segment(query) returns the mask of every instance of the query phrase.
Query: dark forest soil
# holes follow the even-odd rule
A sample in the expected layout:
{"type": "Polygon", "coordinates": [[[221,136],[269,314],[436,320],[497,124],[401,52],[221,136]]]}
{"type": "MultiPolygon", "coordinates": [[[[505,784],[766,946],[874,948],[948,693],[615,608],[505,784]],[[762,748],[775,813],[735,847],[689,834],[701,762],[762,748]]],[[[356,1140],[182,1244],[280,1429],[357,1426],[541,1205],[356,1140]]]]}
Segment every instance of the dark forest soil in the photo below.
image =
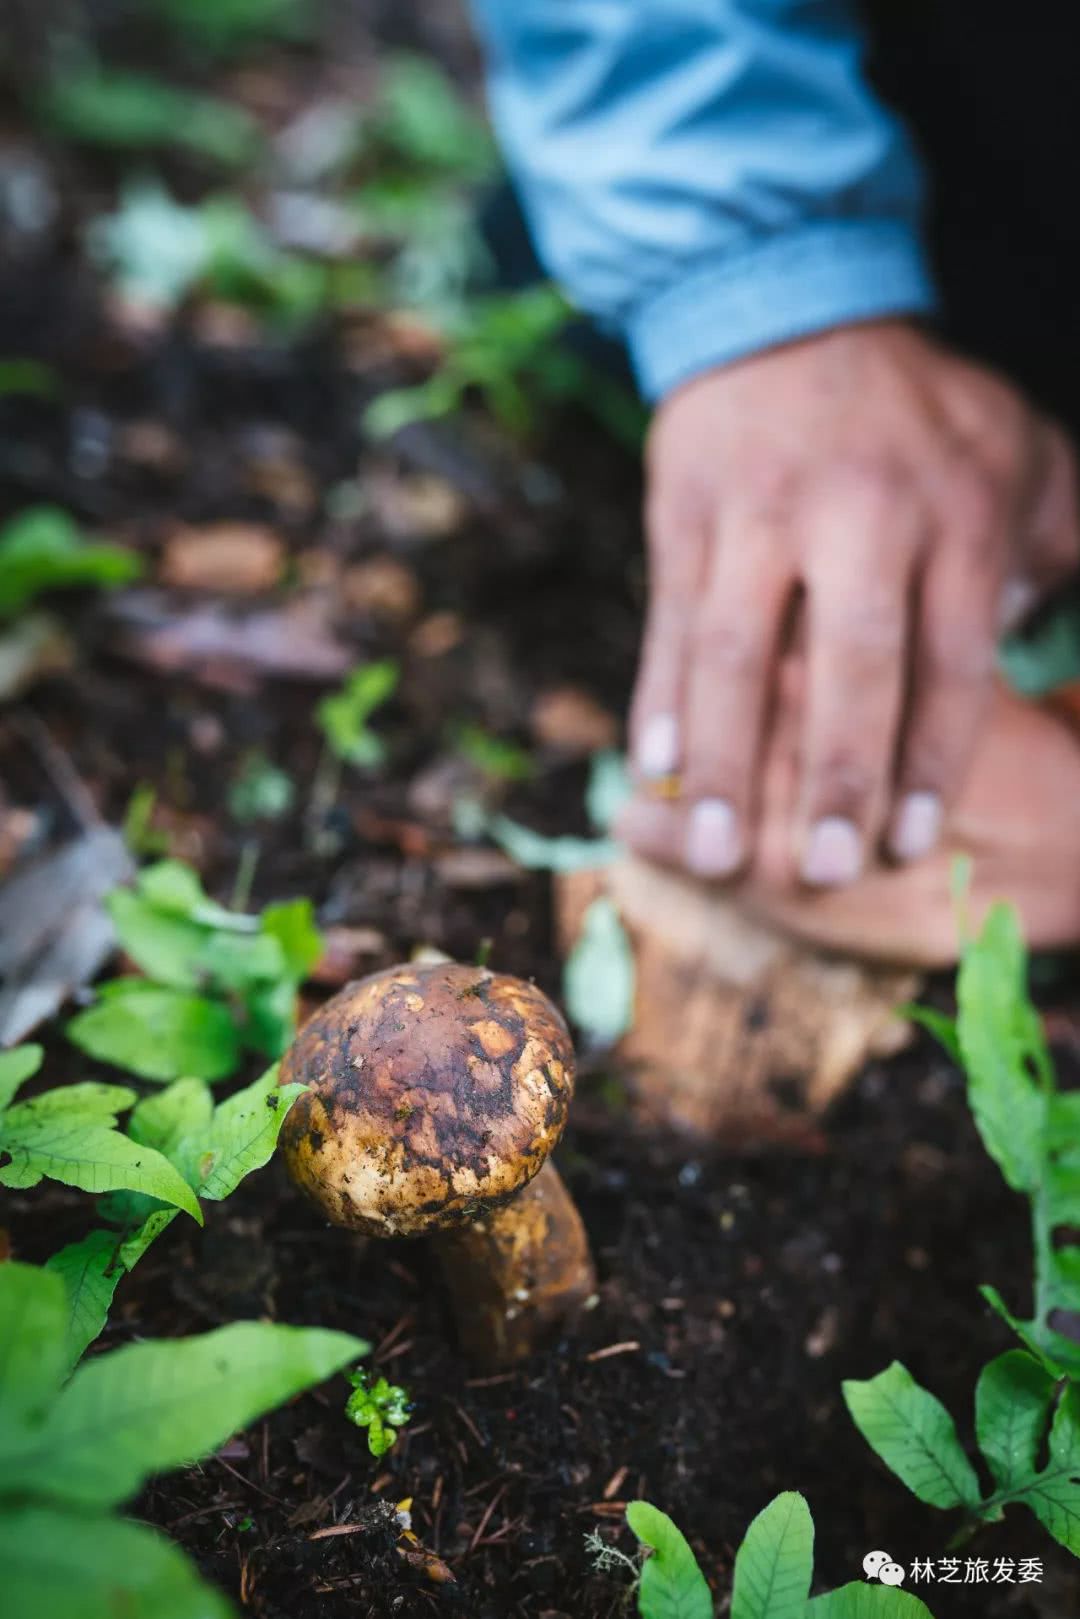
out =
{"type": "MultiPolygon", "coordinates": [[[[955,1070],[925,1044],[865,1074],[829,1120],[819,1155],[732,1156],[640,1134],[614,1074],[588,1073],[559,1159],[592,1234],[601,1277],[600,1300],[579,1334],[509,1375],[479,1379],[460,1358],[422,1247],[365,1245],[323,1224],[272,1165],[208,1212],[205,1232],[178,1220],[122,1287],[102,1347],[253,1316],[347,1328],[371,1339],[376,1365],[407,1385],[417,1405],[412,1424],[381,1463],[343,1418],[344,1381],[293,1402],[201,1466],[156,1481],[133,1510],[167,1529],[246,1610],[265,1619],[460,1613],[472,1619],[602,1619],[625,1611],[625,1579],[594,1570],[584,1538],[595,1529],[630,1552],[622,1504],[643,1495],[672,1514],[690,1537],[725,1613],[734,1551],[751,1517],[781,1488],[802,1489],[815,1513],[820,1588],[859,1577],[864,1553],[881,1545],[901,1562],[941,1557],[952,1529],[877,1464],[846,1415],[839,1385],[901,1359],[958,1413],[966,1437],[976,1372],[1008,1339],[975,1290],[986,1279],[1021,1307],[1030,1259],[1023,1213],[978,1146],[955,1070]],[[450,1567],[455,1583],[437,1584],[401,1557],[384,1506],[410,1497],[417,1536],[450,1567]]],[[[448,819],[458,775],[448,729],[464,717],[528,740],[536,695],[567,684],[621,714],[632,677],[642,592],[635,463],[581,421],[565,420],[528,453],[510,449],[483,427],[409,430],[390,450],[363,444],[356,429],[361,403],[400,368],[377,321],[321,330],[302,343],[210,343],[193,323],[143,345],[110,326],[63,229],[39,255],[6,270],[0,351],[64,360],[64,402],[0,401],[1,514],[49,497],[156,557],[172,522],[269,522],[288,542],[292,573],[270,602],[299,601],[358,658],[390,652],[403,660],[403,684],[383,722],[391,763],[374,781],[351,775],[316,829],[331,852],[314,853],[308,790],[319,761],[311,708],[326,682],[277,681],[216,661],[167,673],[133,648],[133,597],[80,604],[74,611],[77,669],[37,684],[19,719],[0,722],[0,774],[8,807],[34,810],[49,838],[72,830],[71,808],[41,752],[38,722],[64,751],[105,817],[117,822],[140,782],[157,789],[160,826],[227,899],[246,843],[258,846],[251,902],[308,893],[324,926],[366,930],[353,965],[366,972],[428,944],[471,960],[489,939],[492,964],[558,990],[546,879],[462,859],[448,819]],[[254,748],[291,772],[303,787],[290,817],[243,828],[227,814],[227,791],[254,748]],[[340,594],[344,568],[389,555],[413,578],[419,601],[404,623],[350,608],[340,594]],[[433,496],[458,508],[452,531],[436,538],[424,526],[433,496]]],[[[1043,1557],[1047,1579],[1033,1587],[921,1589],[938,1619],[1080,1613],[1076,1565],[1019,1511],[967,1549],[980,1556],[1043,1557]]],[[[583,761],[541,746],[537,777],[508,791],[508,811],[542,830],[583,831],[583,761]]],[[[4,1219],[14,1254],[37,1261],[85,1230],[86,1200],[56,1188],[12,1196],[4,1219]]],[[[90,167],[64,179],[76,200],[109,180],[90,167]]],[[[185,604],[166,594],[153,609],[167,617],[185,604]]]]}

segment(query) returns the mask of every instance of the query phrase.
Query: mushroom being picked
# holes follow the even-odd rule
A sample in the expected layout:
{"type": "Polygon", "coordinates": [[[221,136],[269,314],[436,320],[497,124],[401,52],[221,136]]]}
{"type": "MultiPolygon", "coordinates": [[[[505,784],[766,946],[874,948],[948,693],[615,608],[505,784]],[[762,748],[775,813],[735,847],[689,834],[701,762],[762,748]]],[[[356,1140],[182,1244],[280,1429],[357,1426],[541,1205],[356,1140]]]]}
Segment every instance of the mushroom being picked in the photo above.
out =
{"type": "Polygon", "coordinates": [[[334,1223],[374,1237],[432,1237],[449,1284],[463,1349],[488,1363],[507,1363],[528,1354],[551,1329],[573,1317],[594,1294],[595,1278],[583,1224],[549,1156],[563,1131],[573,1087],[574,1053],[567,1027],[549,998],[529,983],[481,968],[443,962],[390,968],[346,986],[306,1023],[282,1062],[281,1082],[298,1081],[309,1087],[292,1106],[281,1132],[281,1146],[292,1179],[334,1223]]]}

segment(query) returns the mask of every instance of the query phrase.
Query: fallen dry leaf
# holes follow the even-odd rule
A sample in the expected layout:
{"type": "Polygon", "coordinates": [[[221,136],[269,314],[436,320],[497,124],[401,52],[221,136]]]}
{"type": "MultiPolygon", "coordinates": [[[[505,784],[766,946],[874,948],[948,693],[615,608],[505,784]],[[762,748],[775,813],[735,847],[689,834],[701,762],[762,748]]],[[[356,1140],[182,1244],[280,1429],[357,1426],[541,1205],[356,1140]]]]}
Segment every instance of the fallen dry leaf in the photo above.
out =
{"type": "Polygon", "coordinates": [[[73,648],[59,621],[44,613],[31,613],[20,618],[0,634],[0,701],[11,700],[21,695],[41,677],[70,667],[74,656],[73,648]]]}
{"type": "Polygon", "coordinates": [[[415,573],[403,563],[384,555],[348,567],[342,581],[345,600],[351,609],[380,620],[401,623],[414,619],[421,607],[421,589],[415,573]]]}
{"type": "Polygon", "coordinates": [[[261,525],[223,522],[198,527],[178,526],[166,541],[160,572],[161,583],[180,589],[192,589],[231,595],[255,594],[273,588],[281,578],[285,559],[285,550],[281,540],[272,530],[261,525]]]}
{"type": "Polygon", "coordinates": [[[215,602],[177,612],[158,591],[129,591],[111,605],[121,629],[117,650],[134,661],[164,672],[187,671],[210,684],[249,690],[253,675],[266,675],[303,680],[328,680],[343,676],[355,662],[353,651],[334,637],[327,618],[328,607],[316,601],[295,600],[284,607],[236,613],[215,602]]]}
{"type": "Polygon", "coordinates": [[[457,488],[438,473],[425,471],[403,472],[376,467],[366,474],[363,483],[364,495],[381,530],[391,537],[438,539],[452,534],[462,526],[467,513],[466,502],[457,488]]]}
{"type": "Polygon", "coordinates": [[[613,748],[617,745],[619,729],[617,718],[587,692],[573,686],[561,686],[542,693],[535,699],[530,716],[530,729],[537,743],[572,755],[579,756],[613,748]]]}
{"type": "Polygon", "coordinates": [[[98,826],[7,878],[0,903],[0,1047],[16,1044],[58,1011],[69,996],[96,976],[114,948],[115,933],[102,901],[107,892],[133,875],[134,866],[121,834],[110,827],[98,826]]]}

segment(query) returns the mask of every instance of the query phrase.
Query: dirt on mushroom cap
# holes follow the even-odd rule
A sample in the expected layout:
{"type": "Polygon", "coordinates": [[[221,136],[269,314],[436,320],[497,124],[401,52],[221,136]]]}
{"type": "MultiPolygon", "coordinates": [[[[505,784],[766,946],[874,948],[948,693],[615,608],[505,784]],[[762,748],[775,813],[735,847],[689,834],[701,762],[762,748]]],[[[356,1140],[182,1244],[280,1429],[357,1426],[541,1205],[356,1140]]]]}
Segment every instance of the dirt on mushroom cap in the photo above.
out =
{"type": "Polygon", "coordinates": [[[536,1174],[563,1131],[573,1086],[573,1047],[564,1020],[544,993],[522,980],[475,967],[443,963],[391,968],[345,986],[305,1026],[282,1062],[282,1082],[299,1081],[310,1088],[292,1107],[280,1140],[291,1177],[335,1223],[379,1236],[416,1235],[457,1226],[508,1200],[536,1174]]]}

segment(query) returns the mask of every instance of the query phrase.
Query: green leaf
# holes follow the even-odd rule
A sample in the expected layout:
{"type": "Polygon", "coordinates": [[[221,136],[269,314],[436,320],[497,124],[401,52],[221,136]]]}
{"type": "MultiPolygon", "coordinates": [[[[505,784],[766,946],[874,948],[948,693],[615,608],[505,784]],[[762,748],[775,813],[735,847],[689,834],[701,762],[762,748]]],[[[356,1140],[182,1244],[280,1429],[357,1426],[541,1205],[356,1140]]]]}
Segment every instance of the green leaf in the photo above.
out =
{"type": "Polygon", "coordinates": [[[182,1176],[160,1153],[137,1144],[113,1127],[116,1113],[134,1100],[133,1093],[123,1088],[90,1083],[64,1087],[11,1107],[0,1118],[0,1153],[10,1160],[0,1169],[0,1185],[31,1187],[45,1176],[96,1194],[122,1188],[146,1193],[185,1210],[201,1223],[202,1218],[196,1198],[182,1176]]]}
{"type": "Polygon", "coordinates": [[[329,746],[337,758],[365,767],[374,767],[382,762],[385,750],[381,739],[370,730],[367,723],[374,711],[389,699],[396,689],[400,678],[399,664],[394,660],[386,659],[359,667],[349,675],[340,691],[322,699],[316,710],[317,719],[329,746]]]}
{"type": "Polygon", "coordinates": [[[1001,903],[990,910],[979,938],[965,948],[957,978],[958,1039],[968,1080],[968,1101],[987,1151],[995,1159],[1010,1187],[1030,1192],[1039,1185],[1043,1159],[1042,1140],[1047,1100],[1029,1070],[1043,1071],[1049,1060],[1026,989],[1026,957],[1015,912],[1001,903]]]}
{"type": "Polygon", "coordinates": [[[1013,1350],[998,1357],[983,1369],[976,1390],[976,1437],[998,1488],[1011,1489],[1035,1473],[1038,1449],[1045,1431],[1056,1384],[1050,1373],[1030,1355],[1020,1350],[1013,1350]]]}
{"type": "Polygon", "coordinates": [[[229,167],[249,161],[259,146],[259,128],[244,110],[219,99],[178,88],[151,75],[90,65],[55,77],[41,101],[43,114],[52,127],[75,141],[110,148],[182,147],[229,167]]]}
{"type": "Polygon", "coordinates": [[[119,1252],[122,1265],[126,1271],[130,1271],[152,1244],[172,1222],[178,1212],[170,1208],[160,1208],[149,1212],[136,1229],[121,1244],[119,1252]]]}
{"type": "Polygon", "coordinates": [[[929,1610],[922,1601],[910,1593],[894,1588],[857,1582],[853,1582],[834,1591],[812,1599],[806,1608],[806,1619],[934,1619],[929,1610]]]}
{"type": "Polygon", "coordinates": [[[975,1506],[981,1498],[977,1476],[960,1444],[952,1417],[938,1399],[918,1384],[902,1364],[894,1361],[887,1369],[868,1381],[845,1381],[842,1390],[852,1418],[868,1443],[919,1499],[934,1507],[975,1506]]]}
{"type": "Polygon", "coordinates": [[[565,835],[553,837],[546,836],[516,822],[504,815],[499,814],[486,819],[482,828],[519,866],[529,870],[547,870],[559,873],[566,873],[605,866],[615,858],[617,847],[613,840],[602,838],[589,839],[565,835]]]}
{"type": "Polygon", "coordinates": [[[76,1016],[66,1027],[67,1036],[86,1054],[152,1080],[171,1080],[184,1075],[210,1080],[222,1079],[236,1070],[240,1057],[240,1037],[227,1007],[205,997],[137,980],[117,980],[94,1006],[76,1016]]]}
{"type": "Polygon", "coordinates": [[[813,1572],[814,1525],[805,1499],[798,1492],[782,1492],[754,1518],[736,1555],[731,1619],[803,1619],[813,1572]]]}
{"type": "Polygon", "coordinates": [[[626,1519],[638,1541],[652,1550],[642,1569],[639,1590],[639,1611],[644,1619],[712,1619],[714,1607],[711,1593],[690,1546],[670,1517],[649,1503],[638,1500],[627,1504],[626,1519]]]}
{"type": "Polygon", "coordinates": [[[1056,1411],[1050,1433],[1048,1465],[1023,1492],[1022,1498],[1050,1534],[1076,1556],[1080,1556],[1080,1389],[1074,1384],[1068,1384],[1056,1411]]]}
{"type": "Polygon", "coordinates": [[[401,52],[385,66],[371,133],[377,144],[420,170],[447,172],[465,179],[479,180],[492,171],[495,160],[491,137],[484,123],[462,97],[454,83],[431,58],[401,52]]]}
{"type": "Polygon", "coordinates": [[[174,308],[207,272],[212,252],[202,211],[177,204],[158,181],[139,177],[123,183],[117,211],[93,221],[86,234],[89,257],[102,269],[110,273],[126,297],[145,306],[167,310],[174,308]]]}
{"type": "Polygon", "coordinates": [[[463,724],[457,730],[454,738],[456,750],[479,770],[493,779],[510,782],[529,780],[535,773],[534,761],[528,751],[517,743],[489,732],[477,723],[463,724]]]}
{"type": "Polygon", "coordinates": [[[590,823],[596,831],[603,833],[610,832],[620,811],[632,793],[632,784],[624,755],[615,750],[603,750],[592,755],[585,800],[590,823]]]}
{"type": "Polygon", "coordinates": [[[199,1178],[196,1163],[189,1158],[183,1147],[186,1141],[202,1142],[208,1136],[214,1112],[213,1095],[206,1083],[199,1078],[188,1077],[177,1080],[163,1090],[140,1101],[133,1111],[127,1130],[132,1139],[152,1147],[166,1156],[197,1191],[199,1178]]]}
{"type": "Polygon", "coordinates": [[[115,586],[131,581],[142,571],[139,556],[121,547],[86,542],[71,516],[60,508],[43,506],[25,509],[0,529],[0,618],[15,615],[40,593],[54,589],[96,585],[104,587],[115,586]]]}
{"type": "Polygon", "coordinates": [[[1080,1345],[1043,1325],[1032,1320],[1021,1320],[1010,1311],[998,1291],[987,1283],[979,1287],[980,1294],[1005,1323],[1014,1331],[1034,1358],[1047,1369],[1055,1379],[1067,1375],[1080,1378],[1080,1345]]]}
{"type": "Polygon", "coordinates": [[[240,1091],[216,1107],[205,1143],[199,1189],[202,1196],[213,1201],[227,1197],[248,1174],[264,1165],[273,1153],[283,1121],[293,1102],[306,1087],[297,1083],[278,1087],[278,1071],[276,1065],[246,1089],[240,1091]]]}
{"type": "Polygon", "coordinates": [[[0,1051],[0,1111],[6,1108],[21,1085],[38,1071],[42,1063],[44,1052],[40,1045],[28,1044],[5,1051],[0,1051]]]}
{"type": "Polygon", "coordinates": [[[296,801],[296,785],[294,779],[285,771],[276,766],[260,751],[254,750],[246,756],[240,771],[229,789],[228,802],[230,813],[235,820],[244,823],[261,819],[278,820],[287,815],[296,801]]]}
{"type": "Polygon", "coordinates": [[[180,1549],[150,1527],[94,1513],[86,1515],[52,1506],[16,1506],[0,1512],[0,1555],[5,1603],[18,1619],[159,1619],[234,1619],[234,1610],[223,1595],[204,1582],[180,1549]]]}
{"type": "Polygon", "coordinates": [[[297,983],[303,982],[322,955],[323,941],[314,919],[314,908],[310,900],[302,899],[268,905],[262,913],[260,921],[263,931],[276,939],[281,949],[287,974],[297,983]]]}
{"type": "Polygon", "coordinates": [[[17,1431],[43,1416],[55,1395],[65,1371],[65,1326],[67,1298],[63,1280],[40,1268],[10,1260],[0,1265],[0,1450],[14,1442],[17,1431]]]}
{"type": "Polygon", "coordinates": [[[181,989],[199,989],[205,981],[206,975],[202,960],[208,931],[185,916],[164,911],[129,889],[118,889],[108,896],[107,907],[123,949],[148,977],[162,984],[181,989]]]}
{"type": "Polygon", "coordinates": [[[896,1008],[896,1015],[905,1018],[927,1030],[937,1040],[951,1060],[959,1066],[963,1061],[955,1019],[934,1009],[916,1004],[905,1004],[896,1008]]]}
{"type": "Polygon", "coordinates": [[[591,902],[583,919],[581,933],[565,964],[563,982],[564,999],[570,1016],[595,1045],[612,1045],[632,1026],[635,994],[635,969],[632,949],[615,904],[608,896],[600,896],[591,902]]]}
{"type": "Polygon", "coordinates": [[[1080,678],[1080,616],[1075,599],[1065,599],[1040,617],[1034,625],[1008,637],[1001,646],[999,656],[1007,679],[1014,689],[1028,697],[1040,697],[1052,690],[1080,678]]]}
{"type": "Polygon", "coordinates": [[[120,1258],[117,1233],[97,1228],[79,1241],[68,1245],[46,1260],[46,1269],[61,1276],[66,1287],[68,1308],[65,1356],[65,1369],[69,1370],[80,1358],[88,1345],[98,1337],[105,1326],[116,1287],[125,1270],[120,1258]]]}
{"type": "Polygon", "coordinates": [[[130,1498],[149,1475],[196,1461],[268,1410],[324,1379],[369,1350],[364,1341],[343,1333],[244,1321],[189,1339],[134,1344],[94,1358],[79,1366],[42,1423],[6,1458],[3,1485],[24,1495],[53,1497],[97,1508],[130,1498]]]}
{"type": "Polygon", "coordinates": [[[61,385],[57,372],[50,366],[39,361],[26,358],[0,359],[0,398],[17,395],[53,398],[59,394],[61,385]]]}

